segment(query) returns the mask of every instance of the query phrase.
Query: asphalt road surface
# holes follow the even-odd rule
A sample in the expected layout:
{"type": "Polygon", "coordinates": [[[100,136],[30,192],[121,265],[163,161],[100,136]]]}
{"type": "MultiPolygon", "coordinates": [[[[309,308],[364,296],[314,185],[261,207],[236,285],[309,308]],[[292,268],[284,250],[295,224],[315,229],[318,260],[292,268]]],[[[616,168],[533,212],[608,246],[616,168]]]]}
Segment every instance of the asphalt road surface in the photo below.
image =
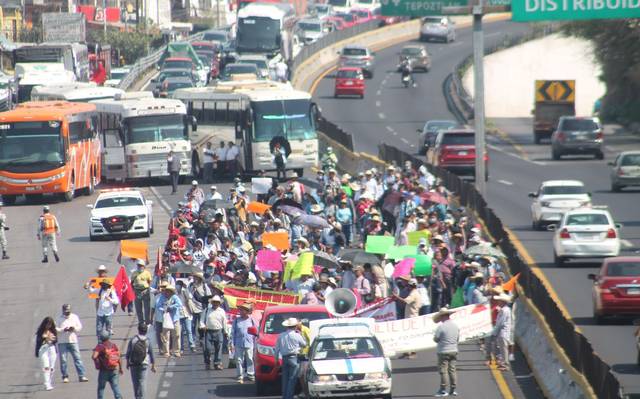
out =
{"type": "MultiPolygon", "coordinates": [[[[600,161],[587,157],[568,157],[558,161],[551,160],[549,144],[533,145],[531,131],[531,120],[524,119],[491,120],[505,134],[487,138],[490,158],[490,178],[487,191],[489,204],[520,239],[553,287],[581,330],[592,343],[595,349],[613,368],[626,392],[640,392],[640,369],[635,365],[636,351],[629,320],[614,321],[604,326],[596,326],[592,317],[591,281],[587,279],[587,274],[596,272],[600,262],[571,262],[561,270],[553,264],[552,237],[551,232],[535,232],[531,230],[530,203],[527,193],[535,190],[542,181],[550,179],[581,179],[593,194],[593,204],[608,205],[616,221],[622,223],[623,255],[634,254],[640,247],[640,190],[626,189],[621,193],[609,193],[609,168],[605,165],[620,151],[640,147],[640,140],[623,132],[608,130],[605,139],[605,161],[600,161]]],[[[377,154],[377,143],[386,142],[413,153],[417,153],[418,137],[417,131],[428,119],[455,119],[447,109],[442,93],[442,82],[457,63],[472,51],[471,34],[470,29],[459,29],[456,42],[449,44],[425,44],[432,57],[432,70],[428,73],[413,73],[418,85],[414,88],[401,87],[399,74],[395,70],[398,60],[397,53],[405,43],[378,52],[376,58],[376,76],[368,81],[365,99],[333,99],[334,77],[329,73],[319,84],[315,95],[325,117],[353,134],[356,150],[377,154]]],[[[509,22],[485,24],[485,42],[489,45],[507,35],[529,29],[528,25],[509,22]]]]}

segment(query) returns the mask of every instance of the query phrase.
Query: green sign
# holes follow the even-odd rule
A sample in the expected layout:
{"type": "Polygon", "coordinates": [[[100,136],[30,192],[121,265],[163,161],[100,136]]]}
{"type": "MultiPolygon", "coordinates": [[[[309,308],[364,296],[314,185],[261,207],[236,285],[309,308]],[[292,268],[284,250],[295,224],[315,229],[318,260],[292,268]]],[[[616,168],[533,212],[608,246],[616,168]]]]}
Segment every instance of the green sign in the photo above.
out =
{"type": "Polygon", "coordinates": [[[512,3],[512,20],[519,21],[576,20],[599,19],[612,19],[635,18],[640,17],[640,0],[517,0],[512,3]]]}
{"type": "Polygon", "coordinates": [[[413,17],[418,16],[443,15],[442,7],[448,7],[452,6],[457,7],[469,5],[467,0],[381,0],[381,14],[385,16],[409,16],[413,17]]]}

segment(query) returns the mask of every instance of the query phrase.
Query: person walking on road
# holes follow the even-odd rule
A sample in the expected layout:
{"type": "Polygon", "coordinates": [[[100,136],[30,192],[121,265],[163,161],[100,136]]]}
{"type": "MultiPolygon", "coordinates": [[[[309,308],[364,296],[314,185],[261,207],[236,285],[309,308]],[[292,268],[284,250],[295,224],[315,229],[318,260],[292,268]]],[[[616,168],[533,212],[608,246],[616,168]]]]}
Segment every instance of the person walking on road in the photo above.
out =
{"type": "Polygon", "coordinates": [[[6,215],[2,210],[3,203],[0,198],[0,248],[2,251],[2,259],[5,260],[9,259],[9,256],[7,254],[7,242],[6,235],[5,231],[10,229],[7,225],[7,219],[6,215]]]}
{"type": "Polygon", "coordinates": [[[62,307],[62,314],[58,319],[57,323],[58,343],[58,347],[60,354],[60,364],[63,384],[69,382],[67,366],[67,354],[71,354],[80,382],[88,382],[88,379],[85,375],[85,369],[80,354],[78,339],[77,333],[82,330],[82,325],[78,316],[71,312],[71,305],[65,303],[62,307]]]}
{"type": "Polygon", "coordinates": [[[508,306],[512,298],[508,295],[504,293],[492,297],[496,302],[499,309],[495,325],[492,332],[492,338],[497,342],[497,360],[498,370],[505,371],[509,370],[509,347],[512,343],[511,340],[512,318],[511,308],[508,306]]]}
{"type": "Polygon", "coordinates": [[[281,374],[282,382],[282,399],[294,399],[295,389],[298,377],[300,366],[298,356],[303,353],[303,349],[307,346],[307,342],[302,335],[297,329],[299,323],[297,319],[292,317],[282,322],[282,326],[287,329],[279,335],[276,343],[274,356],[277,364],[280,358],[282,361],[282,370],[281,374]]]}
{"type": "Polygon", "coordinates": [[[97,392],[97,399],[104,399],[104,392],[107,382],[111,386],[115,399],[123,399],[119,385],[119,375],[123,374],[122,366],[120,358],[120,353],[117,345],[110,341],[110,335],[108,331],[103,330],[100,335],[100,342],[93,350],[92,356],[96,369],[99,370],[97,392]]]}
{"type": "Polygon", "coordinates": [[[200,321],[199,329],[204,332],[204,357],[205,367],[208,371],[211,367],[211,355],[213,350],[213,361],[214,369],[219,370],[223,370],[222,361],[222,356],[224,337],[228,335],[226,317],[226,313],[220,305],[222,301],[219,295],[215,295],[210,299],[210,303],[205,310],[200,321]]]}
{"type": "Polygon", "coordinates": [[[162,295],[157,296],[155,307],[155,326],[158,331],[161,331],[160,336],[160,354],[166,357],[171,357],[170,349],[173,349],[173,353],[175,357],[180,357],[180,337],[181,333],[180,316],[180,309],[183,307],[181,301],[177,295],[175,286],[171,285],[165,285],[162,291],[162,295]]]}
{"type": "Polygon", "coordinates": [[[43,258],[41,263],[48,263],[48,258],[47,254],[49,246],[51,248],[56,262],[60,262],[57,245],[56,236],[60,236],[60,228],[56,217],[50,213],[50,209],[48,205],[43,206],[43,213],[39,218],[37,238],[42,241],[43,258]]]}
{"type": "Polygon", "coordinates": [[[138,323],[138,334],[129,340],[125,357],[126,361],[126,368],[130,371],[133,387],[135,399],[144,399],[146,390],[145,383],[147,371],[149,367],[154,374],[156,371],[154,357],[151,343],[147,336],[148,326],[145,322],[138,323]]]}
{"type": "Polygon", "coordinates": [[[113,334],[112,325],[112,318],[115,311],[115,307],[120,303],[118,296],[112,286],[112,281],[104,279],[101,283],[101,287],[98,296],[98,305],[96,319],[96,334],[99,339],[103,331],[107,331],[109,334],[113,334]]]}
{"type": "MultiPolygon", "coordinates": [[[[404,304],[404,318],[406,319],[420,316],[419,315],[421,306],[422,306],[422,297],[419,292],[417,288],[417,280],[414,278],[409,278],[407,284],[408,284],[409,292],[407,296],[403,298],[396,294],[393,295],[395,299],[399,302],[404,304]]],[[[417,355],[416,352],[409,352],[402,355],[401,358],[415,359],[417,355]]]]}
{"type": "Polygon", "coordinates": [[[208,184],[212,183],[213,179],[213,173],[215,157],[215,150],[212,149],[212,143],[207,141],[206,147],[203,151],[203,166],[204,164],[203,173],[203,178],[204,182],[208,184]]]}
{"type": "Polygon", "coordinates": [[[153,278],[150,272],[146,268],[146,262],[142,259],[137,259],[136,261],[137,269],[131,274],[131,284],[135,293],[135,299],[134,304],[137,317],[139,323],[146,323],[147,325],[151,324],[151,299],[150,288],[153,278]]]}
{"type": "Polygon", "coordinates": [[[167,171],[170,176],[172,186],[172,190],[171,194],[176,194],[177,192],[180,168],[181,163],[180,156],[172,151],[169,151],[167,158],[167,171]]]}
{"type": "Polygon", "coordinates": [[[39,359],[43,373],[45,390],[49,391],[53,389],[53,375],[55,368],[55,364],[57,357],[57,350],[56,346],[57,340],[57,332],[54,320],[50,317],[45,317],[38,328],[36,334],[36,339],[35,356],[39,359]]]}
{"type": "Polygon", "coordinates": [[[248,332],[250,327],[257,327],[255,321],[250,315],[252,311],[252,306],[246,302],[238,306],[239,312],[239,316],[233,321],[231,331],[231,351],[234,352],[236,367],[237,380],[241,385],[244,381],[244,377],[250,381],[255,381],[255,373],[253,356],[254,352],[255,336],[248,332]],[[246,371],[244,368],[246,361],[246,371]]]}
{"type": "Polygon", "coordinates": [[[459,330],[458,326],[450,319],[450,315],[456,311],[443,307],[433,317],[434,322],[439,324],[434,334],[434,340],[437,344],[438,367],[440,376],[440,390],[434,395],[437,397],[456,396],[458,395],[456,390],[457,380],[456,364],[458,352],[459,330]],[[449,385],[450,391],[446,390],[449,385]]]}

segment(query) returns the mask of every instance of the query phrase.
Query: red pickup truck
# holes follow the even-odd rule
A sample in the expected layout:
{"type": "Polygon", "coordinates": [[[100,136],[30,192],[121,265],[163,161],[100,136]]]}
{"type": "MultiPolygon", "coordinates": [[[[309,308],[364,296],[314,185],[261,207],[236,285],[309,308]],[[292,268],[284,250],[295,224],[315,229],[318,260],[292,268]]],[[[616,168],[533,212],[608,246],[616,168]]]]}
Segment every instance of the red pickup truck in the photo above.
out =
{"type": "MultiPolygon", "coordinates": [[[[436,137],[434,145],[429,148],[426,158],[428,162],[435,166],[441,167],[453,173],[460,175],[468,175],[475,176],[475,159],[476,155],[475,140],[475,131],[468,129],[451,129],[453,130],[440,131],[436,137]]],[[[485,151],[485,180],[488,180],[488,156],[485,151]]]]}

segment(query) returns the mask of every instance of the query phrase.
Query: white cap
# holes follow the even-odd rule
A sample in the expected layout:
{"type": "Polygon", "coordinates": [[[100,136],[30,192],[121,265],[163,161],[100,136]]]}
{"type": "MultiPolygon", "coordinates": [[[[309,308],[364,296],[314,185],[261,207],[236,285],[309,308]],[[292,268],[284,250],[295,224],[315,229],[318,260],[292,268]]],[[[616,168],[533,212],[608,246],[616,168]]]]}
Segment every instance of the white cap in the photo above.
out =
{"type": "Polygon", "coordinates": [[[210,301],[213,302],[222,302],[220,296],[218,295],[214,295],[211,299],[210,301]]]}
{"type": "Polygon", "coordinates": [[[417,280],[415,278],[411,278],[408,283],[410,285],[417,286],[417,280]]]}
{"type": "Polygon", "coordinates": [[[101,271],[106,271],[107,269],[105,265],[99,265],[98,269],[96,270],[101,271]]]}
{"type": "Polygon", "coordinates": [[[194,185],[198,185],[198,181],[196,180],[192,180],[192,183],[190,184],[194,185]]]}
{"type": "Polygon", "coordinates": [[[139,265],[146,266],[146,264],[145,260],[141,259],[136,259],[136,264],[139,265]]]}
{"type": "Polygon", "coordinates": [[[213,185],[209,188],[212,190],[217,190],[217,186],[213,185]]]}
{"type": "Polygon", "coordinates": [[[294,327],[298,325],[298,321],[295,317],[291,317],[282,322],[282,326],[287,327],[294,327]]]}
{"type": "Polygon", "coordinates": [[[247,189],[243,186],[240,186],[236,189],[240,192],[245,192],[246,190],[247,189]]]}

